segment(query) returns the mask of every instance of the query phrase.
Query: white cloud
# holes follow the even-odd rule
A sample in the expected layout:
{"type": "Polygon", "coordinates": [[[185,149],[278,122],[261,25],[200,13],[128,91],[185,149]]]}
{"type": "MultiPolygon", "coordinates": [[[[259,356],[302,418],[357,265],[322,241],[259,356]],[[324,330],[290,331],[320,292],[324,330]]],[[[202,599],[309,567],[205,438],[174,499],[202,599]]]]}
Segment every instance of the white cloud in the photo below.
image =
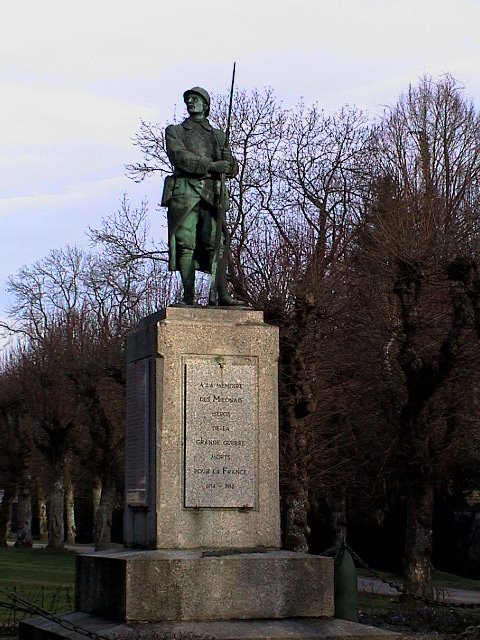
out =
{"type": "Polygon", "coordinates": [[[20,210],[23,211],[34,210],[38,207],[45,208],[56,208],[60,207],[64,208],[69,206],[76,201],[80,201],[84,202],[93,197],[100,197],[106,192],[113,190],[119,193],[128,186],[127,179],[123,176],[111,178],[78,185],[63,192],[42,194],[38,193],[27,196],[22,196],[6,198],[0,198],[0,215],[10,215],[20,210]]]}
{"type": "Polygon", "coordinates": [[[109,144],[126,145],[138,124],[139,113],[143,112],[148,117],[154,114],[152,110],[137,104],[132,104],[69,88],[34,83],[29,85],[11,84],[3,86],[8,99],[0,102],[0,135],[3,147],[8,146],[63,143],[68,140],[70,144],[92,140],[99,144],[109,144]]]}

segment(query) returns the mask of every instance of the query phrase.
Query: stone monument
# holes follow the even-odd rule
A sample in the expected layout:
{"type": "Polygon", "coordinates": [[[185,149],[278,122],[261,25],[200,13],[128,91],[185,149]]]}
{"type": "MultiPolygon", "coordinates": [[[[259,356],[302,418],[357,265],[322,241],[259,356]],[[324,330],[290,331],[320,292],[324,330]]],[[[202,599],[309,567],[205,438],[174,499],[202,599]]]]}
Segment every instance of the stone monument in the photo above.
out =
{"type": "Polygon", "coordinates": [[[169,307],[143,320],[127,339],[127,401],[125,549],[77,555],[76,575],[76,613],[62,615],[62,625],[36,617],[21,624],[21,639],[81,638],[78,629],[104,637],[123,635],[146,637],[149,632],[175,634],[186,632],[218,638],[319,638],[345,636],[373,638],[386,632],[333,618],[333,559],[280,550],[277,377],[278,329],[263,322],[263,312],[248,309],[211,307],[169,307]]]}
{"type": "Polygon", "coordinates": [[[145,637],[152,633],[193,634],[224,639],[320,638],[346,636],[369,638],[386,633],[334,618],[333,559],[281,550],[278,462],[278,328],[264,324],[262,312],[243,307],[231,297],[227,289],[225,256],[228,248],[228,233],[222,219],[228,201],[224,181],[239,169],[228,146],[228,134],[212,128],[207,119],[211,101],[206,90],[196,86],[184,94],[190,118],[166,129],[167,151],[175,169],[161,202],[168,207],[170,268],[180,270],[184,290],[182,303],[145,318],[127,338],[127,395],[125,549],[78,555],[76,571],[76,613],[63,615],[61,620],[30,619],[21,624],[22,639],[80,638],[86,635],[145,637]],[[194,281],[197,268],[212,274],[209,307],[194,306],[194,281]]]}

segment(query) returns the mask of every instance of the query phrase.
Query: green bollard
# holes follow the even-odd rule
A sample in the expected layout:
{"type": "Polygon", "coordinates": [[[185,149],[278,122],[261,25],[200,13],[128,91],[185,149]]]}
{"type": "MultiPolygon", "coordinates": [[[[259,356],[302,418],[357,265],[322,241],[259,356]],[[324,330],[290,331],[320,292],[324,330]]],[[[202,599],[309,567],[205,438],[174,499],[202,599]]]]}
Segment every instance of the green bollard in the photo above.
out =
{"type": "Polygon", "coordinates": [[[351,554],[345,546],[341,546],[338,550],[335,557],[334,566],[334,590],[335,618],[354,622],[358,622],[358,601],[357,578],[356,569],[351,554]]]}

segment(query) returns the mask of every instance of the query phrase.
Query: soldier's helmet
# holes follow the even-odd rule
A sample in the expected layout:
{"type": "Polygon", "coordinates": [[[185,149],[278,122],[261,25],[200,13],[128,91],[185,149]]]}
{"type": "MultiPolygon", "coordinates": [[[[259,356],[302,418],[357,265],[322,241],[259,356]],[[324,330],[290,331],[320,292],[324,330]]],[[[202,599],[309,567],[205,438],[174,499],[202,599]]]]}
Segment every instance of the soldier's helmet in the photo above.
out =
{"type": "Polygon", "coordinates": [[[201,96],[204,100],[206,104],[206,116],[208,116],[210,111],[210,97],[207,91],[200,87],[194,87],[189,89],[184,92],[183,97],[184,101],[186,101],[187,96],[193,93],[201,96]]]}

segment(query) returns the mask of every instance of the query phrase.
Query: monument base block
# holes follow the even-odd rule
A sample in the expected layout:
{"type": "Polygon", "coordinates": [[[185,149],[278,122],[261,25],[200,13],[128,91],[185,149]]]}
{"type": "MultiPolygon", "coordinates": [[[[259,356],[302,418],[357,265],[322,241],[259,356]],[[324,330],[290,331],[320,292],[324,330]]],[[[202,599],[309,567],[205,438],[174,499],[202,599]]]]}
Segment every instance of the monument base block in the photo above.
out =
{"type": "Polygon", "coordinates": [[[212,640],[405,640],[406,636],[393,632],[333,618],[326,619],[312,618],[249,620],[198,621],[125,624],[112,622],[87,614],[78,612],[61,616],[63,625],[41,618],[32,618],[20,623],[20,637],[24,640],[85,640],[86,632],[115,640],[146,640],[150,638],[162,639],[173,638],[191,640],[196,637],[212,640]],[[78,627],[82,632],[73,630],[78,627]]]}
{"type": "Polygon", "coordinates": [[[78,555],[76,573],[76,610],[124,622],[190,621],[334,616],[333,588],[333,560],[329,558],[285,551],[235,553],[231,551],[171,550],[137,551],[128,550],[78,555]]]}

